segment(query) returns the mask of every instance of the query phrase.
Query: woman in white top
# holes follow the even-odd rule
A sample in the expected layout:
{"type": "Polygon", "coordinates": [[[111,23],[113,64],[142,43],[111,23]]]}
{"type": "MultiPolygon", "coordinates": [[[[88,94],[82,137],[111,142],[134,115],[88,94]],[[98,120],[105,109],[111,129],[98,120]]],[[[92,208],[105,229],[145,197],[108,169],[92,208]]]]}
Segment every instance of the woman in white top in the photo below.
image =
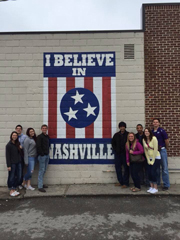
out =
{"type": "Polygon", "coordinates": [[[146,158],[147,158],[148,166],[148,174],[150,185],[151,186],[149,190],[147,192],[154,194],[158,192],[157,183],[157,169],[159,168],[160,164],[160,158],[161,160],[160,154],[158,150],[158,142],[156,137],[155,136],[154,137],[150,128],[145,128],[144,133],[143,145],[146,158]]]}

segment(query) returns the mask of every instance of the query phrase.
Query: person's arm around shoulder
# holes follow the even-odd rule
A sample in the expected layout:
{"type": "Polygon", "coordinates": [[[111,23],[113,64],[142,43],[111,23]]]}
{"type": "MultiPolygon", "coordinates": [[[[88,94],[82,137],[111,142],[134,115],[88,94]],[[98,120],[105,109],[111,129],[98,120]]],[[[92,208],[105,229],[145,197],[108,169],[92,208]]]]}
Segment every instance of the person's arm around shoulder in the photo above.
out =
{"type": "Polygon", "coordinates": [[[27,136],[24,141],[24,149],[23,147],[24,151],[24,161],[27,166],[28,164],[28,152],[30,141],[30,140],[27,136]]]}
{"type": "Polygon", "coordinates": [[[6,147],[6,162],[8,171],[11,171],[11,148],[9,144],[7,144],[6,147]]]}

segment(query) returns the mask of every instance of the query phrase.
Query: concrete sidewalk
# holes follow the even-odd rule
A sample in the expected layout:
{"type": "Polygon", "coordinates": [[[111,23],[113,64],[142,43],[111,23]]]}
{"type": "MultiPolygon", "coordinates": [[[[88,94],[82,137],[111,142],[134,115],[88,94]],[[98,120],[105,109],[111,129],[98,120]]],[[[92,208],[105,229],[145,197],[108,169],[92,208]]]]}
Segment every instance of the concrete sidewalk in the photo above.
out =
{"type": "Polygon", "coordinates": [[[61,197],[82,196],[136,196],[147,196],[151,195],[162,196],[166,195],[171,196],[180,196],[180,185],[171,185],[170,189],[167,191],[162,191],[160,186],[159,188],[159,192],[156,194],[151,194],[147,193],[147,187],[143,186],[142,187],[140,192],[135,192],[135,193],[130,190],[130,188],[124,189],[123,188],[114,186],[114,184],[80,184],[76,185],[75,184],[71,185],[51,185],[46,189],[46,193],[42,193],[37,190],[37,188],[33,191],[24,189],[20,190],[21,195],[17,197],[11,197],[9,196],[9,192],[7,187],[0,187],[0,199],[15,199],[42,197],[55,197],[53,196],[61,197]]]}

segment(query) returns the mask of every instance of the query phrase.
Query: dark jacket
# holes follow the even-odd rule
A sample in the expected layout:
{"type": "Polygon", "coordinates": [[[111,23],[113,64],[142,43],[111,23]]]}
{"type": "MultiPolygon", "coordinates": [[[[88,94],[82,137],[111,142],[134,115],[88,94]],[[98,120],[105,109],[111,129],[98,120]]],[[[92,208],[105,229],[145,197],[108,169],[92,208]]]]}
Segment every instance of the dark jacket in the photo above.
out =
{"type": "Polygon", "coordinates": [[[127,136],[129,132],[125,131],[122,135],[120,131],[116,133],[115,133],[113,137],[111,142],[113,150],[114,150],[116,154],[124,153],[126,152],[125,147],[125,145],[127,141],[127,136]]]}
{"type": "Polygon", "coordinates": [[[15,144],[12,143],[12,141],[8,141],[10,142],[6,145],[6,161],[7,167],[11,167],[11,164],[15,164],[21,162],[21,156],[20,152],[15,144]]]}
{"type": "Polygon", "coordinates": [[[50,154],[49,153],[49,137],[48,135],[44,135],[43,133],[41,134],[37,137],[36,147],[37,145],[37,154],[42,156],[50,154]]]}
{"type": "Polygon", "coordinates": [[[142,136],[138,135],[140,134],[138,133],[135,134],[136,138],[136,140],[137,138],[139,142],[143,147],[143,142],[142,141],[144,137],[144,132],[142,136]]]}

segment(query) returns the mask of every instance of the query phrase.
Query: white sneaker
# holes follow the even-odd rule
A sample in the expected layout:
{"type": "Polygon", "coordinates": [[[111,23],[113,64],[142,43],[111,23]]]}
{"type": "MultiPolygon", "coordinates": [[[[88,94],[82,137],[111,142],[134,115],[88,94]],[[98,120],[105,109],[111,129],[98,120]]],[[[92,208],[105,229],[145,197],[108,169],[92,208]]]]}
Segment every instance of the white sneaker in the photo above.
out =
{"type": "Polygon", "coordinates": [[[153,188],[151,186],[148,191],[147,189],[148,194],[149,193],[151,192],[153,188]]]}
{"type": "Polygon", "coordinates": [[[30,185],[30,186],[25,189],[29,190],[33,190],[32,191],[36,189],[34,188],[30,185]]]}
{"type": "Polygon", "coordinates": [[[24,188],[22,187],[24,186],[20,185],[18,186],[19,190],[22,190],[24,188]]]}
{"type": "Polygon", "coordinates": [[[158,189],[153,188],[150,193],[153,194],[157,193],[158,191],[158,189]]]}

